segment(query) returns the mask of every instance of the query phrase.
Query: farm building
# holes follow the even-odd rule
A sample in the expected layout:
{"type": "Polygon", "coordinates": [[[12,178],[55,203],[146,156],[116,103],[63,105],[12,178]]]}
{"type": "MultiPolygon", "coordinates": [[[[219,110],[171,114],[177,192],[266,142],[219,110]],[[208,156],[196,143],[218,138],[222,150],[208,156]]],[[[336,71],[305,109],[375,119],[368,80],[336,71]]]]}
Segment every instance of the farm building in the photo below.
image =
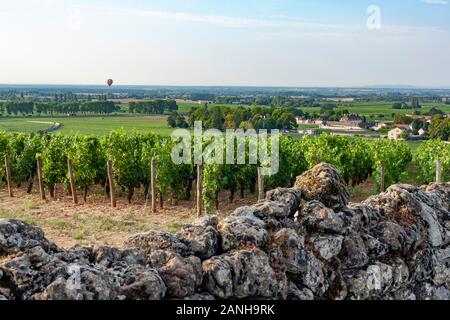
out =
{"type": "Polygon", "coordinates": [[[394,128],[388,132],[388,138],[391,140],[398,140],[402,139],[402,137],[406,131],[406,130],[399,128],[394,128]]]}
{"type": "Polygon", "coordinates": [[[419,136],[423,137],[428,135],[428,132],[424,129],[422,128],[418,131],[419,135],[419,136]]]}
{"type": "Polygon", "coordinates": [[[363,122],[363,120],[359,115],[351,114],[349,115],[343,116],[340,120],[340,122],[353,123],[359,123],[363,122]]]}

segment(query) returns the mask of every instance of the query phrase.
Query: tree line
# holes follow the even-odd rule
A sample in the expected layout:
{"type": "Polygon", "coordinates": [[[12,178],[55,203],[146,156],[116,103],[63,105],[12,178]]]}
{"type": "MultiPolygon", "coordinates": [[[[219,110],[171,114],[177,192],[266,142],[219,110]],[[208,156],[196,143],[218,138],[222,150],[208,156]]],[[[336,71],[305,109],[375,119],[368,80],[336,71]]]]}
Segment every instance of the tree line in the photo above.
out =
{"type": "Polygon", "coordinates": [[[195,122],[201,121],[204,129],[216,129],[220,130],[231,129],[268,129],[293,130],[297,129],[297,124],[295,116],[293,113],[281,108],[254,106],[248,108],[241,106],[234,107],[222,106],[205,106],[203,107],[193,108],[186,117],[181,116],[177,113],[174,113],[169,117],[168,122],[171,127],[193,127],[195,122]]]}
{"type": "Polygon", "coordinates": [[[178,106],[175,100],[167,100],[157,99],[159,100],[145,101],[129,102],[129,109],[128,109],[130,113],[149,114],[163,114],[166,112],[170,113],[174,111],[178,110],[178,106]]]}
{"type": "Polygon", "coordinates": [[[51,102],[47,103],[43,102],[19,101],[8,101],[0,103],[0,113],[6,115],[40,115],[44,114],[46,115],[69,114],[109,114],[120,111],[120,107],[111,101],[103,101],[85,101],[81,102],[77,101],[57,103],[58,102],[51,102]]]}

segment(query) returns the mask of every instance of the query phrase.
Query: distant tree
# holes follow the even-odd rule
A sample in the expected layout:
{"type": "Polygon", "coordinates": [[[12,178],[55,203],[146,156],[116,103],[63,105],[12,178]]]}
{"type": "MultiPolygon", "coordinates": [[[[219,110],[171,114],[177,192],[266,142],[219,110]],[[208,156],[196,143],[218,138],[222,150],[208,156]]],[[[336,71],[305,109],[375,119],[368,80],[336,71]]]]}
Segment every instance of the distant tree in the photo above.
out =
{"type": "Polygon", "coordinates": [[[177,126],[177,120],[178,116],[179,116],[177,112],[172,112],[172,114],[168,117],[167,121],[169,126],[172,128],[178,127],[177,126]]]}
{"type": "Polygon", "coordinates": [[[413,122],[413,118],[409,117],[405,115],[397,114],[394,118],[394,123],[399,124],[411,124],[413,122]]]}
{"type": "Polygon", "coordinates": [[[411,103],[411,108],[414,109],[420,109],[421,107],[419,100],[419,98],[417,97],[413,97],[411,103]]]}
{"type": "Polygon", "coordinates": [[[446,141],[448,141],[450,137],[450,118],[442,118],[436,117],[434,119],[429,127],[429,132],[431,139],[435,138],[440,139],[446,141]]]}
{"type": "Polygon", "coordinates": [[[402,103],[399,103],[397,102],[393,104],[392,108],[395,109],[402,109],[402,103]]]}
{"type": "Polygon", "coordinates": [[[411,124],[412,128],[413,134],[416,135],[418,134],[420,129],[428,130],[429,125],[427,121],[423,118],[421,119],[414,119],[411,124]]]}
{"type": "Polygon", "coordinates": [[[297,128],[297,123],[295,117],[290,113],[283,113],[278,120],[279,126],[280,129],[289,130],[293,130],[297,128]]]}
{"type": "Polygon", "coordinates": [[[189,125],[186,120],[184,116],[178,115],[176,118],[176,127],[181,128],[188,128],[189,126],[189,125]]]}

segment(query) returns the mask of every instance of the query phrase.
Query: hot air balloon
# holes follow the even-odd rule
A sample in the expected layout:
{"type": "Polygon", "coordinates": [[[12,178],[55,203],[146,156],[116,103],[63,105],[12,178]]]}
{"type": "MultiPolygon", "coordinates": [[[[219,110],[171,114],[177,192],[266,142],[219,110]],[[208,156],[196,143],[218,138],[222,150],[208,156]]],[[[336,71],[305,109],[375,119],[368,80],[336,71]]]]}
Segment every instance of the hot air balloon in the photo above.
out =
{"type": "Polygon", "coordinates": [[[113,83],[113,80],[112,79],[108,79],[107,82],[108,86],[111,87],[113,83]]]}

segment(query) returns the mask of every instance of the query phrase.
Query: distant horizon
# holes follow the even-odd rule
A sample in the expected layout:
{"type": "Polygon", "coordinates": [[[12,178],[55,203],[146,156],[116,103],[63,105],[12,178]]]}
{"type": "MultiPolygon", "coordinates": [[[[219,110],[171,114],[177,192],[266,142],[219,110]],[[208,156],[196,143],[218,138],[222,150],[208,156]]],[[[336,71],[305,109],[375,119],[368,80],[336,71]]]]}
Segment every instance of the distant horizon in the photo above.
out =
{"type": "MultiPolygon", "coordinates": [[[[189,85],[177,84],[113,84],[110,88],[111,90],[115,88],[134,87],[147,87],[160,88],[169,87],[178,88],[245,88],[292,89],[394,89],[409,90],[407,89],[416,90],[450,90],[450,86],[425,86],[403,85],[394,85],[382,84],[378,85],[332,86],[316,86],[312,85],[310,86],[280,85],[213,85],[201,84],[195,85],[187,84],[189,85]]],[[[104,87],[109,89],[106,83],[102,84],[103,83],[0,83],[0,87],[104,87]]]]}

